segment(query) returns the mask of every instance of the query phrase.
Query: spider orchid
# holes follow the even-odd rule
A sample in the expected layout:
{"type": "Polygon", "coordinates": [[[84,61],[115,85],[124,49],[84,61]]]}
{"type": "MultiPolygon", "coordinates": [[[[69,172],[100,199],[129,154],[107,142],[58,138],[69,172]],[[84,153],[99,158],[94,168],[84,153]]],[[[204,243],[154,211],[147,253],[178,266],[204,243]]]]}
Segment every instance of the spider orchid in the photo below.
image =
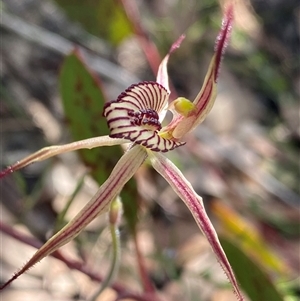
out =
{"type": "Polygon", "coordinates": [[[86,148],[90,149],[96,147],[118,145],[131,142],[130,146],[118,162],[107,179],[93,197],[75,217],[63,228],[42,246],[25,265],[22,269],[3,285],[2,289],[43,258],[67,243],[77,235],[94,219],[99,215],[107,211],[112,200],[116,198],[126,183],[135,173],[148,156],[152,165],[166,180],[190,210],[199,227],[207,238],[219,262],[233,286],[238,299],[243,300],[240,290],[231,267],[218,239],[216,232],[207,215],[201,198],[194,190],[191,185],[177,167],[161,153],[170,151],[184,144],[180,139],[202,122],[211,109],[216,98],[217,80],[222,56],[225,50],[233,22],[233,13],[231,5],[225,12],[221,30],[217,38],[215,48],[215,54],[212,59],[202,88],[195,100],[191,102],[184,98],[178,98],[169,105],[168,101],[170,93],[167,70],[167,64],[170,54],[179,47],[184,37],[183,35],[173,44],[169,52],[159,66],[156,82],[142,82],[131,86],[115,100],[110,102],[105,105],[103,114],[110,130],[110,135],[83,140],[60,146],[52,146],[44,148],[11,166],[0,173],[0,178],[31,163],[49,158],[55,155],[70,151],[86,148]],[[168,126],[162,127],[161,123],[168,109],[173,112],[173,119],[168,126]]]}

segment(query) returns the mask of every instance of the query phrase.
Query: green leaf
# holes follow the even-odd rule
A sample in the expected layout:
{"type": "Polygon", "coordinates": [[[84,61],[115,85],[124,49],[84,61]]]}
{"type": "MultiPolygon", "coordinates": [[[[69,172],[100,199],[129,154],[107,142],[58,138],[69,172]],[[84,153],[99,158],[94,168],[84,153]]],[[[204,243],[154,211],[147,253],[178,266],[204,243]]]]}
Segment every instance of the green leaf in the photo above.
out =
{"type": "Polygon", "coordinates": [[[213,212],[218,218],[222,225],[222,231],[227,234],[225,235],[235,241],[244,251],[252,255],[256,259],[258,263],[269,269],[271,269],[275,272],[283,275],[288,273],[288,268],[278,255],[270,249],[259,232],[258,232],[256,228],[251,226],[238,212],[228,206],[223,202],[219,200],[214,200],[211,205],[211,208],[213,212]]]}
{"type": "MultiPolygon", "coordinates": [[[[99,80],[89,71],[82,61],[76,50],[66,57],[61,69],[60,80],[60,90],[67,124],[70,129],[73,139],[77,141],[80,140],[97,136],[109,135],[109,131],[106,120],[102,115],[103,107],[106,99],[99,80]]],[[[101,185],[108,177],[111,171],[123,153],[121,146],[112,146],[110,147],[102,147],[89,150],[85,149],[78,152],[85,165],[90,168],[90,173],[95,180],[101,185]]],[[[137,223],[137,203],[138,195],[135,182],[132,178],[124,188],[121,195],[124,206],[124,213],[131,231],[134,232],[136,221],[137,223]]]]}
{"type": "Polygon", "coordinates": [[[90,33],[109,41],[113,44],[118,44],[126,37],[132,33],[132,27],[121,5],[117,1],[105,0],[91,0],[87,1],[77,0],[55,0],[65,11],[68,16],[73,20],[78,22],[90,33]]]}
{"type": "Polygon", "coordinates": [[[246,292],[249,297],[251,301],[264,301],[268,300],[277,301],[284,301],[283,297],[279,294],[276,288],[269,278],[267,274],[246,254],[236,245],[231,242],[231,241],[224,237],[220,237],[220,241],[226,254],[238,280],[244,292],[246,292]]]}

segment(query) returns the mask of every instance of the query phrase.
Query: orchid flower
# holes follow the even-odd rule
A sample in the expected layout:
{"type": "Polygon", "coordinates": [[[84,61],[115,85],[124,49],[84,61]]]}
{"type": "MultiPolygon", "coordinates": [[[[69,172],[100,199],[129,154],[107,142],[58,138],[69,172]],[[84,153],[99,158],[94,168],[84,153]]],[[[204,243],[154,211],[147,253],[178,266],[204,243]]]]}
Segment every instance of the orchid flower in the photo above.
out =
{"type": "Polygon", "coordinates": [[[169,104],[170,91],[168,82],[167,65],[171,53],[180,46],[184,36],[180,37],[172,46],[169,52],[162,61],[159,67],[156,81],[142,82],[131,86],[115,100],[110,102],[105,105],[103,114],[110,130],[110,135],[83,140],[60,146],[54,146],[46,147],[9,167],[1,173],[0,178],[31,163],[49,158],[55,155],[84,148],[92,149],[96,147],[118,145],[131,142],[130,146],[118,162],[107,179],[93,197],[73,219],[39,249],[25,265],[22,269],[3,285],[2,289],[43,258],[67,243],[77,235],[96,217],[108,210],[110,204],[118,195],[124,186],[148,157],[154,169],[163,176],[177,194],[184,202],[191,212],[196,222],[208,240],[219,262],[233,286],[238,300],[244,300],[234,274],[204,207],[202,199],[194,190],[189,182],[175,165],[162,154],[183,145],[182,137],[194,129],[198,124],[202,122],[211,109],[216,98],[217,82],[221,59],[226,47],[231,30],[233,19],[233,13],[231,5],[225,12],[221,30],[216,40],[215,53],[210,64],[201,90],[193,102],[181,97],[169,104]],[[161,123],[168,109],[173,112],[173,120],[163,128],[161,123]]]}

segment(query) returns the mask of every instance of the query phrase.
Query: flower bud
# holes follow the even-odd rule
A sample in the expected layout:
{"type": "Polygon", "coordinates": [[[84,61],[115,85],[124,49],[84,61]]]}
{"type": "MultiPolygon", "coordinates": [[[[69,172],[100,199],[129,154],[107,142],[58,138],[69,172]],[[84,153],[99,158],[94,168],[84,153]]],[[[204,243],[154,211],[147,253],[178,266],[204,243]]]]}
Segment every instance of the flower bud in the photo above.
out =
{"type": "Polygon", "coordinates": [[[123,211],[123,206],[121,200],[119,196],[117,196],[111,203],[110,207],[109,216],[109,220],[110,224],[118,226],[120,224],[121,218],[123,211]]]}

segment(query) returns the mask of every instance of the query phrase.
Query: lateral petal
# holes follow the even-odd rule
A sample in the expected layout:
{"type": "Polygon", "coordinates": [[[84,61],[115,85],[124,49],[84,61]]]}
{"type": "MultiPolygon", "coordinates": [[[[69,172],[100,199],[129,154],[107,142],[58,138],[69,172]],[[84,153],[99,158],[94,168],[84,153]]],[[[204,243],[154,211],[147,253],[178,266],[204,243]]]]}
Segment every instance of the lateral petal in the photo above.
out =
{"type": "Polygon", "coordinates": [[[232,284],[238,300],[242,301],[243,297],[237,282],[233,271],[220,243],[216,232],[205,210],[202,199],[194,190],[191,185],[177,167],[163,155],[159,153],[153,153],[149,152],[149,157],[153,166],[166,180],[177,194],[184,202],[191,212],[199,227],[208,240],[221,266],[232,284]]]}
{"type": "Polygon", "coordinates": [[[118,145],[129,142],[124,139],[114,139],[108,136],[100,136],[78,141],[63,145],[56,145],[43,148],[19,161],[0,172],[0,178],[1,178],[15,171],[25,167],[32,163],[45,160],[56,155],[80,149],[91,149],[97,147],[118,145]]]}
{"type": "Polygon", "coordinates": [[[226,10],[223,17],[221,29],[215,43],[215,53],[210,63],[204,82],[200,91],[196,97],[193,103],[195,109],[191,111],[188,116],[175,116],[171,123],[168,125],[167,129],[175,139],[179,139],[202,123],[213,107],[217,94],[217,81],[221,63],[231,32],[233,20],[233,6],[229,5],[226,10]]]}
{"type": "Polygon", "coordinates": [[[217,94],[217,85],[214,79],[215,68],[216,68],[215,60],[216,56],[214,56],[211,62],[201,90],[197,96],[193,103],[195,107],[195,110],[191,112],[190,116],[179,116],[177,120],[171,122],[170,127],[174,127],[172,134],[174,138],[179,139],[183,137],[187,133],[191,131],[199,125],[206,117],[212,108],[214,104],[217,94]]]}
{"type": "Polygon", "coordinates": [[[217,94],[217,82],[220,70],[222,59],[226,49],[231,32],[232,28],[233,18],[233,7],[231,4],[226,10],[223,17],[221,29],[216,39],[215,46],[215,53],[212,59],[207,72],[202,89],[196,97],[193,103],[196,108],[196,112],[193,114],[197,117],[192,128],[192,129],[204,121],[204,120],[212,108],[214,104],[217,94]]]}
{"type": "Polygon", "coordinates": [[[67,243],[80,233],[89,223],[99,215],[103,213],[107,210],[110,203],[120,192],[123,187],[134,174],[147,157],[147,153],[143,147],[136,145],[122,156],[116,165],[108,179],[102,185],[94,196],[72,220],[56,234],[45,243],[33,256],[25,265],[22,269],[18,272],[0,288],[1,290],[39,261],[48,255],[67,243]]]}

